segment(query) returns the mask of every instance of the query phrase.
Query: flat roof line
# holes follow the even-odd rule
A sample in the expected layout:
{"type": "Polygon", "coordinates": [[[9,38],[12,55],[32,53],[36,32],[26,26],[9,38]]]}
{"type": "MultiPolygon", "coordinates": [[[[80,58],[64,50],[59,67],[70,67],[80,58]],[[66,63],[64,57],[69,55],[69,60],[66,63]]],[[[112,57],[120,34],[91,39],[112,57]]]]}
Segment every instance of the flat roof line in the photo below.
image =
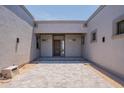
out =
{"type": "Polygon", "coordinates": [[[86,23],[90,23],[88,22],[91,21],[102,9],[107,5],[101,5],[89,18],[86,22],[86,23]]]}
{"type": "Polygon", "coordinates": [[[37,20],[39,21],[35,21],[33,22],[40,23],[85,23],[87,21],[77,20],[47,20],[41,21],[43,20],[37,20]]]}
{"type": "Polygon", "coordinates": [[[80,22],[85,23],[86,22],[87,23],[93,19],[106,5],[101,5],[88,19],[89,20],[84,21],[86,20],[35,20],[35,18],[33,16],[24,5],[20,5],[21,8],[34,20],[34,22],[42,23],[43,22],[80,22]]]}
{"type": "Polygon", "coordinates": [[[19,5],[30,17],[34,20],[35,20],[33,16],[24,5],[19,5]]]}

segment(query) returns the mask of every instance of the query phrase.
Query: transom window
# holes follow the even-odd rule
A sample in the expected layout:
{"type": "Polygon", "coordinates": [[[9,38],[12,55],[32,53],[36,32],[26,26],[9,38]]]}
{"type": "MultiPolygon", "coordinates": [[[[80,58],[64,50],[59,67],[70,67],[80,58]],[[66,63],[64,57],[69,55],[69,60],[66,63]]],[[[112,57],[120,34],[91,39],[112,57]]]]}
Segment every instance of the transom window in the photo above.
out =
{"type": "Polygon", "coordinates": [[[124,20],[120,21],[117,23],[117,34],[124,34],[124,20]]]}

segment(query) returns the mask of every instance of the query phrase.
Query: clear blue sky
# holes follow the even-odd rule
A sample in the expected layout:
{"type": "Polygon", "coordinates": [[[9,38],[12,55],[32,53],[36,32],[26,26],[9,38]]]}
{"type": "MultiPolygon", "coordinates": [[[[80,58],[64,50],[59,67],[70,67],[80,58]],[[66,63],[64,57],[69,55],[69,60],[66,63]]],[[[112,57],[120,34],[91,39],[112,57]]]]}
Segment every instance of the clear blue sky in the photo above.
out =
{"type": "Polygon", "coordinates": [[[94,12],[99,6],[91,5],[28,5],[25,7],[29,10],[36,20],[87,20],[94,12]]]}

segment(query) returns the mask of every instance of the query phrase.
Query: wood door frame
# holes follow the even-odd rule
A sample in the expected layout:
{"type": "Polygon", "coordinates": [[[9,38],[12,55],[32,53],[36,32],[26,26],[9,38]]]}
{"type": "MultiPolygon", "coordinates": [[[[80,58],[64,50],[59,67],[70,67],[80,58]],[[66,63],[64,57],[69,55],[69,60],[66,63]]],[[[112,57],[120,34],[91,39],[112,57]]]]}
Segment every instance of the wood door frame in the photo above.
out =
{"type": "Polygon", "coordinates": [[[65,57],[65,34],[52,34],[52,57],[56,57],[54,55],[54,36],[63,36],[64,38],[64,56],[58,56],[61,57],[65,57]]]}

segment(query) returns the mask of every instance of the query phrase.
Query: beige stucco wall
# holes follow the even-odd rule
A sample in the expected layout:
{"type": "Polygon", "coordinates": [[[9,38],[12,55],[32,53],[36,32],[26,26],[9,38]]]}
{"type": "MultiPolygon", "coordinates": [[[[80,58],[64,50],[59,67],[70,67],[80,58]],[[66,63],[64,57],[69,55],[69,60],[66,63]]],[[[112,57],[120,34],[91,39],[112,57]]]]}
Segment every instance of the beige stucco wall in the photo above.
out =
{"type": "Polygon", "coordinates": [[[41,21],[39,22],[35,22],[37,23],[37,27],[35,29],[35,33],[86,33],[87,32],[85,28],[83,28],[83,26],[84,22],[82,21],[41,21]]]}
{"type": "MultiPolygon", "coordinates": [[[[0,69],[4,67],[7,67],[14,64],[16,65],[20,65],[34,59],[38,55],[34,54],[36,53],[33,44],[34,46],[35,41],[33,34],[33,26],[11,11],[8,9],[4,7],[6,6],[0,6],[0,69]],[[17,50],[16,49],[16,39],[18,36],[19,40],[20,38],[17,50]],[[33,38],[33,42],[32,40],[33,38]]],[[[18,7],[20,6],[15,6],[18,7]]],[[[32,21],[33,23],[33,20],[32,21]]]]}
{"type": "Polygon", "coordinates": [[[51,57],[52,55],[52,35],[41,35],[41,57],[51,57]],[[46,41],[43,41],[44,38],[46,41]]]}
{"type": "Polygon", "coordinates": [[[98,13],[88,24],[88,29],[87,27],[88,33],[86,34],[86,38],[85,45],[83,51],[84,56],[89,60],[90,60],[97,63],[98,64],[106,68],[115,73],[121,77],[124,77],[124,37],[120,38],[113,39],[112,37],[113,33],[113,21],[117,18],[122,15],[124,15],[124,6],[106,6],[103,10],[98,13]],[[91,43],[91,32],[95,30],[93,29],[97,29],[97,42],[91,43]],[[104,37],[105,35],[105,43],[102,42],[102,37],[104,37]]]}
{"type": "Polygon", "coordinates": [[[70,57],[81,57],[81,35],[65,35],[65,56],[70,57]],[[72,40],[75,39],[75,41],[72,40]]]}

